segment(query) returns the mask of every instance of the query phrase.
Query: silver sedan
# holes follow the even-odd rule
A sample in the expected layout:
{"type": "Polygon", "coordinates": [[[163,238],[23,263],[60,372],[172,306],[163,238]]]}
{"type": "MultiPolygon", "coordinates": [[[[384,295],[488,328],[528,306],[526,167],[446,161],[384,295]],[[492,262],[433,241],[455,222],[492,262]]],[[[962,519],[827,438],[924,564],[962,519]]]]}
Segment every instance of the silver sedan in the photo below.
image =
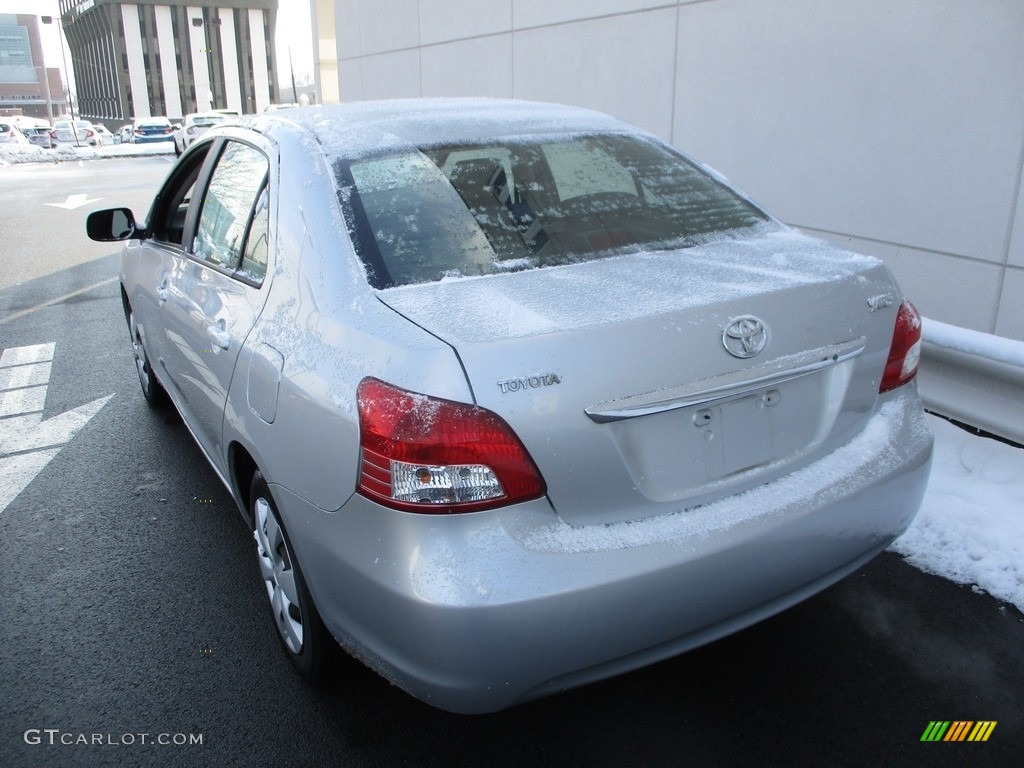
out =
{"type": "Polygon", "coordinates": [[[915,387],[921,323],[883,263],[803,236],[778,222],[718,177],[657,139],[602,114],[559,106],[484,100],[433,100],[282,110],[209,130],[185,152],[161,188],[144,223],[123,207],[91,214],[87,226],[93,239],[125,241],[120,273],[124,311],[144,397],[154,406],[171,401],[253,530],[261,580],[285,652],[303,674],[319,676],[337,644],[425,702],[460,713],[491,711],[658,661],[731,633],[795,604],[859,568],[905,530],[923,498],[933,447],[915,387]]]}

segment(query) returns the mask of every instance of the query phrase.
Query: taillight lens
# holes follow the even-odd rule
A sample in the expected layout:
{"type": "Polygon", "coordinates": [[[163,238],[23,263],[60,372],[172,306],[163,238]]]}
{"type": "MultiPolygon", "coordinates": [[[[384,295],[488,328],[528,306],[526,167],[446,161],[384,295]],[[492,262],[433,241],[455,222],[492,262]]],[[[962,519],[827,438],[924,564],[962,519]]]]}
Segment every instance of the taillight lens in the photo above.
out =
{"type": "Polygon", "coordinates": [[[895,389],[911,381],[917,373],[921,352],[921,322],[920,315],[912,304],[905,300],[901,305],[898,312],[890,351],[879,390],[882,393],[895,389]]]}
{"type": "Polygon", "coordinates": [[[472,405],[434,398],[407,391],[373,378],[365,378],[358,387],[358,406],[360,422],[361,461],[359,491],[370,499],[399,510],[430,513],[454,513],[478,511],[538,497],[545,493],[545,485],[532,459],[507,423],[491,411],[472,405]]]}

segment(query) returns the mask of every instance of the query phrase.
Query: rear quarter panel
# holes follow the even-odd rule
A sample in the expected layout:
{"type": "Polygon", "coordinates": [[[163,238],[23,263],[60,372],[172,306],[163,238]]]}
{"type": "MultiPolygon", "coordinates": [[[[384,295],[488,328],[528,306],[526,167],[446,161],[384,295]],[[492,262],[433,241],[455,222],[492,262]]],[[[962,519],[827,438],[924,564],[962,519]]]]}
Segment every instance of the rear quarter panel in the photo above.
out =
{"type": "Polygon", "coordinates": [[[324,510],[338,510],[355,491],[359,465],[359,428],[355,392],[362,377],[375,376],[405,388],[468,402],[473,397],[453,349],[388,309],[372,294],[353,251],[320,147],[300,133],[279,136],[279,167],[272,171],[278,180],[274,197],[273,259],[266,278],[273,281],[265,308],[247,339],[232,381],[225,421],[225,445],[242,444],[270,480],[324,510]],[[281,370],[272,422],[268,410],[253,400],[265,401],[267,371],[281,370]]]}

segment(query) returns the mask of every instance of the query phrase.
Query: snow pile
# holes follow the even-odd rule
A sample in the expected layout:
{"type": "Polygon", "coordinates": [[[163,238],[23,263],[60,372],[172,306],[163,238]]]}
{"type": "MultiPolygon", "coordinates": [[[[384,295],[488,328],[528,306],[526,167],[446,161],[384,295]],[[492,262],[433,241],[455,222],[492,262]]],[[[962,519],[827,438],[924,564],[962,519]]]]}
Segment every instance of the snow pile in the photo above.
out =
{"type": "Polygon", "coordinates": [[[71,144],[64,144],[51,150],[37,145],[25,144],[10,144],[0,145],[0,166],[28,163],[77,161],[114,157],[165,154],[174,152],[174,142],[163,141],[143,144],[114,144],[96,148],[87,146],[75,146],[71,144]]]}
{"type": "Polygon", "coordinates": [[[909,530],[890,547],[920,569],[962,584],[972,584],[999,599],[1009,602],[1024,612],[1024,451],[990,439],[974,436],[938,417],[928,416],[936,437],[934,461],[930,482],[921,510],[909,530]]]}
{"type": "Polygon", "coordinates": [[[53,158],[46,154],[46,150],[42,147],[36,145],[17,143],[10,143],[8,144],[0,144],[0,166],[10,165],[14,164],[36,162],[45,162],[53,158]]]}

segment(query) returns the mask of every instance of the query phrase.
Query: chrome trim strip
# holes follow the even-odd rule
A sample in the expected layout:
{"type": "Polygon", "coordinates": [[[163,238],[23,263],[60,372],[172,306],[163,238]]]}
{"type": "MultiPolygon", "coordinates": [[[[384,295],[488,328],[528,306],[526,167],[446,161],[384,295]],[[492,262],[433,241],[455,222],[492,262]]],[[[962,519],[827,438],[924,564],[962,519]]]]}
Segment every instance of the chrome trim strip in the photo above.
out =
{"type": "Polygon", "coordinates": [[[866,348],[866,337],[855,339],[784,357],[741,370],[693,383],[601,403],[585,409],[585,413],[596,423],[606,423],[739,397],[756,390],[818,372],[859,356],[866,348]]]}

